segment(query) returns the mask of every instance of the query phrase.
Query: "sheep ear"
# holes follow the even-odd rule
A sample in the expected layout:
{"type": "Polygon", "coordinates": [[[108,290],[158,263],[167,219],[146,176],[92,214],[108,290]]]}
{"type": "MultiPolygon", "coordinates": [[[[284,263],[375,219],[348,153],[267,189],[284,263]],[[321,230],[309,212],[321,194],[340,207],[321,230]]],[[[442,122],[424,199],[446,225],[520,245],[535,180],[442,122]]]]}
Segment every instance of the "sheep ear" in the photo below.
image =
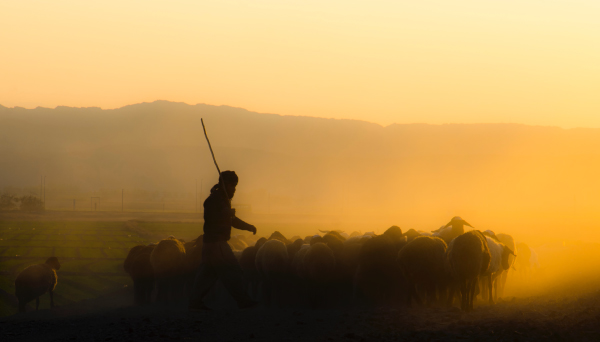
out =
{"type": "Polygon", "coordinates": [[[463,224],[472,228],[475,228],[467,222],[468,221],[462,220],[463,224]]]}
{"type": "Polygon", "coordinates": [[[445,228],[446,228],[452,225],[452,219],[451,221],[447,223],[444,227],[445,228]]]}

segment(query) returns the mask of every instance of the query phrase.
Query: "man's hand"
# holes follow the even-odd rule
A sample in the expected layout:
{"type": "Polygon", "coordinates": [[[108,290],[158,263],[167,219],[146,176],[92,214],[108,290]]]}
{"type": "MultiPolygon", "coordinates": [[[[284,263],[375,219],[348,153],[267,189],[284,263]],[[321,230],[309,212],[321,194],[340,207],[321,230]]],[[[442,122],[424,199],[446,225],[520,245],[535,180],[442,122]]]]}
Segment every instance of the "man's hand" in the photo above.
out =
{"type": "Polygon", "coordinates": [[[253,235],[256,235],[257,229],[255,226],[251,225],[249,231],[253,233],[253,235]]]}

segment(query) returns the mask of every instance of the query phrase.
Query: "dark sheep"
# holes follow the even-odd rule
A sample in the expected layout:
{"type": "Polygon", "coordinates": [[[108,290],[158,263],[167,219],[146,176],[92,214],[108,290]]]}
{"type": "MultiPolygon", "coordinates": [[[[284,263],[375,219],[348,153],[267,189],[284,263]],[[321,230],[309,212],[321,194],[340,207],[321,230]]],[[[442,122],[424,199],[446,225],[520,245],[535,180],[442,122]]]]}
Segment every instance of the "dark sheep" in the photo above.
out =
{"type": "Polygon", "coordinates": [[[186,255],[184,245],[178,240],[172,237],[160,241],[150,254],[150,261],[153,268],[157,287],[157,301],[161,302],[165,302],[176,299],[180,296],[183,285],[183,274],[185,269],[186,255]]]}
{"type": "Polygon", "coordinates": [[[335,278],[336,262],[333,251],[325,243],[316,243],[309,247],[303,259],[303,265],[304,277],[307,288],[308,300],[311,307],[316,307],[325,305],[325,299],[329,297],[328,295],[331,289],[332,282],[335,278]]]}
{"type": "Polygon", "coordinates": [[[398,254],[398,263],[408,283],[408,288],[407,305],[411,306],[411,300],[415,299],[420,306],[421,301],[417,293],[417,286],[421,286],[425,291],[427,295],[427,305],[430,306],[436,299],[436,291],[439,291],[442,302],[443,301],[448,281],[448,277],[445,272],[444,267],[444,259],[447,247],[446,243],[441,238],[421,236],[414,239],[401,249],[398,254]]]}
{"type": "Polygon", "coordinates": [[[45,263],[32,265],[26,268],[17,275],[15,282],[15,295],[19,302],[19,312],[25,312],[25,305],[29,302],[34,299],[36,300],[36,311],[39,309],[39,297],[49,291],[51,308],[54,308],[53,292],[57,284],[57,277],[56,270],[60,269],[61,265],[56,257],[49,257],[45,263]]]}
{"type": "Polygon", "coordinates": [[[137,305],[147,304],[151,302],[151,295],[154,288],[154,272],[150,260],[150,256],[155,246],[149,245],[150,246],[139,245],[132,248],[129,252],[124,262],[124,271],[129,274],[132,279],[134,287],[134,303],[137,305]]]}
{"type": "Polygon", "coordinates": [[[414,229],[409,229],[406,233],[402,234],[407,238],[407,242],[410,242],[416,238],[420,236],[422,236],[419,232],[414,229]]]}
{"type": "Polygon", "coordinates": [[[249,245],[239,238],[235,236],[232,236],[227,242],[233,251],[243,251],[249,245]]]}
{"type": "Polygon", "coordinates": [[[311,245],[313,245],[317,243],[323,243],[327,242],[323,239],[324,238],[318,235],[314,235],[316,236],[313,236],[309,243],[311,245]]]}
{"type": "Polygon", "coordinates": [[[321,231],[320,229],[320,232],[326,232],[325,235],[326,236],[328,235],[333,236],[337,238],[342,242],[346,240],[346,238],[345,237],[341,235],[342,231],[333,231],[335,230],[329,231],[321,231]]]}
{"type": "Polygon", "coordinates": [[[395,303],[399,298],[399,292],[401,288],[402,274],[396,266],[396,260],[398,253],[398,246],[389,236],[379,235],[365,241],[360,250],[358,267],[354,279],[354,300],[368,304],[381,305],[395,303]]]}
{"type": "Polygon", "coordinates": [[[289,259],[286,246],[281,240],[275,238],[264,243],[258,250],[256,256],[255,263],[262,287],[263,300],[268,307],[274,299],[279,305],[282,292],[282,287],[286,277],[289,265],[289,259]]]}
{"type": "Polygon", "coordinates": [[[268,241],[265,237],[260,237],[262,238],[259,238],[256,242],[254,246],[259,250],[262,245],[268,241]]]}
{"type": "Polygon", "coordinates": [[[203,235],[201,235],[193,241],[188,242],[184,244],[185,252],[186,252],[183,273],[185,288],[187,294],[192,295],[194,282],[202,261],[203,235]]]}
{"type": "Polygon", "coordinates": [[[362,234],[361,233],[357,231],[353,231],[349,236],[350,238],[358,236],[362,236],[362,234]]]}
{"type": "Polygon", "coordinates": [[[273,240],[275,239],[280,241],[287,245],[288,244],[291,242],[282,234],[278,231],[273,232],[268,239],[269,240],[273,240]]]}
{"type": "Polygon", "coordinates": [[[258,287],[259,279],[258,274],[256,268],[256,257],[259,247],[255,246],[248,247],[243,251],[239,261],[240,266],[243,272],[247,287],[247,291],[252,298],[257,298],[258,294],[258,287]]]}
{"type": "MultiPolygon", "coordinates": [[[[447,261],[447,265],[454,280],[458,285],[462,296],[461,309],[468,312],[473,310],[473,302],[479,277],[487,272],[490,265],[491,256],[485,236],[479,231],[474,230],[463,234],[455,238],[448,247],[446,255],[447,261]]],[[[453,299],[453,287],[450,292],[449,301],[453,299]]]]}
{"type": "Polygon", "coordinates": [[[295,255],[300,249],[304,243],[302,239],[297,239],[292,243],[291,243],[286,246],[288,253],[288,258],[290,262],[290,264],[295,255]]]}

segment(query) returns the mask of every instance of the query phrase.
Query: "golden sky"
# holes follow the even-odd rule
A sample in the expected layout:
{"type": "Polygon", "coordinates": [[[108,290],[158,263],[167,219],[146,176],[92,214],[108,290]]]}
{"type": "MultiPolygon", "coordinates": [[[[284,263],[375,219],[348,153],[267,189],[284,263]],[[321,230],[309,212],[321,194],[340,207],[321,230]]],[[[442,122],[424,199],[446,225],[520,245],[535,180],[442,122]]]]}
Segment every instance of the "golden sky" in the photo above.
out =
{"type": "Polygon", "coordinates": [[[393,123],[456,123],[507,122],[568,127],[600,127],[600,4],[597,0],[409,1],[294,1],[276,0],[230,1],[123,1],[47,1],[5,0],[0,3],[0,104],[10,107],[98,106],[104,108],[115,108],[134,103],[164,100],[234,106],[260,112],[367,120],[385,125],[393,123]]]}

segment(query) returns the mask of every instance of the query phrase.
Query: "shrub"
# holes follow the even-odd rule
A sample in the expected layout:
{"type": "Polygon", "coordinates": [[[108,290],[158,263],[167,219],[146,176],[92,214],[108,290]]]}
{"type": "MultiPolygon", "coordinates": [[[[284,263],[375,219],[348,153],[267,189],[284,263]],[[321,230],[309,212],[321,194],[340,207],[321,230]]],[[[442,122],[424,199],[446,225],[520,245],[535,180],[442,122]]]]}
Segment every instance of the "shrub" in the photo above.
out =
{"type": "Polygon", "coordinates": [[[8,194],[4,194],[0,195],[0,210],[12,210],[17,209],[17,205],[19,201],[18,197],[14,195],[8,194]]]}
{"type": "Polygon", "coordinates": [[[25,211],[43,211],[44,209],[44,204],[42,200],[34,196],[30,195],[28,196],[24,196],[20,198],[20,210],[25,211]]]}

